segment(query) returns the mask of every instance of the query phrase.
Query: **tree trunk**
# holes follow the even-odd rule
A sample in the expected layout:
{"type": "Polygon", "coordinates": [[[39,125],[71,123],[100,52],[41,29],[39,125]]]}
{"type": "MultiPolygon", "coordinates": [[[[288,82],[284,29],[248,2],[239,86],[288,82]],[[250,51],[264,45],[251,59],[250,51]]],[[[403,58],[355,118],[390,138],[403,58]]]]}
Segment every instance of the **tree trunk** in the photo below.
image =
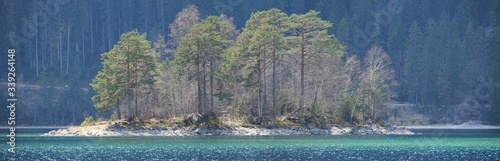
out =
{"type": "Polygon", "coordinates": [[[353,123],[353,118],[356,107],[356,105],[354,105],[353,104],[352,109],[350,116],[350,122],[353,123]]]}
{"type": "Polygon", "coordinates": [[[258,96],[257,100],[258,114],[258,119],[260,123],[262,120],[262,87],[261,78],[262,72],[261,63],[260,54],[259,52],[257,56],[258,60],[257,64],[258,68],[258,96]]]}
{"type": "MultiPolygon", "coordinates": [[[[48,42],[46,45],[43,45],[42,54],[42,70],[46,70],[46,65],[45,67],[46,62],[47,52],[47,46],[49,46],[48,42]]],[[[44,31],[45,31],[44,37],[47,37],[47,28],[46,27],[44,31]]]]}
{"type": "Polygon", "coordinates": [[[206,70],[205,72],[206,63],[203,63],[202,68],[203,73],[202,71],[203,87],[203,101],[204,113],[207,114],[208,114],[207,101],[206,83],[205,74],[206,70]]]}
{"type": "Polygon", "coordinates": [[[213,73],[214,67],[214,62],[212,61],[214,61],[213,59],[210,63],[210,79],[209,77],[210,85],[210,109],[211,111],[209,112],[213,113],[214,107],[214,94],[213,90],[214,92],[213,83],[213,77],[214,71],[213,73]]]}
{"type": "Polygon", "coordinates": [[[121,119],[121,112],[119,106],[120,102],[120,98],[118,98],[116,104],[116,110],[118,117],[118,119],[121,119]]]}
{"type": "MultiPolygon", "coordinates": [[[[85,36],[84,25],[82,25],[82,66],[85,67],[85,36]]],[[[86,79],[86,77],[84,74],[84,79],[86,79]]]]}
{"type": "MultiPolygon", "coordinates": [[[[177,117],[177,109],[174,107],[178,107],[173,104],[177,101],[175,100],[176,96],[175,98],[174,87],[172,86],[171,85],[170,90],[171,104],[173,111],[174,118],[176,115],[177,117]]],[[[182,93],[181,94],[182,96],[182,93]]]]}
{"type": "MultiPolygon", "coordinates": [[[[130,76],[131,78],[130,69],[130,54],[127,54],[127,60],[126,58],[127,68],[126,66],[127,72],[127,76],[126,81],[127,79],[126,86],[127,94],[128,100],[127,98],[128,106],[128,120],[131,120],[132,118],[131,99],[132,99],[131,96],[130,87],[131,89],[130,82],[130,76]]],[[[128,47],[127,50],[129,53],[128,47]]]]}
{"type": "Polygon", "coordinates": [[[61,30],[59,32],[59,42],[58,55],[60,63],[60,68],[59,72],[63,73],[62,72],[62,38],[61,33],[62,27],[61,30]]]}
{"type": "Polygon", "coordinates": [[[263,58],[264,62],[263,63],[263,79],[262,83],[263,87],[263,115],[267,115],[268,114],[267,103],[267,86],[266,81],[267,83],[266,68],[266,58],[265,53],[266,55],[265,49],[264,47],[263,58]]]}
{"type": "Polygon", "coordinates": [[[275,65],[276,59],[276,52],[274,49],[273,53],[272,68],[272,88],[273,110],[273,119],[276,119],[276,63],[275,65]]]}
{"type": "Polygon", "coordinates": [[[93,22],[92,16],[93,18],[92,13],[92,5],[93,4],[89,3],[90,7],[89,6],[90,12],[89,11],[90,17],[90,35],[91,55],[95,54],[94,53],[93,42],[93,24],[92,20],[93,22]]]}
{"type": "Polygon", "coordinates": [[[198,113],[203,114],[204,114],[206,113],[203,113],[202,108],[202,96],[201,81],[200,68],[200,64],[198,64],[197,67],[197,82],[198,98],[198,113]]]}
{"type": "Polygon", "coordinates": [[[300,34],[302,35],[301,46],[301,79],[301,92],[299,105],[300,113],[303,114],[304,108],[303,110],[304,106],[305,88],[304,75],[304,69],[305,61],[304,63],[305,55],[305,33],[303,32],[300,34]]]}
{"type": "MultiPolygon", "coordinates": [[[[137,97],[138,99],[138,89],[139,91],[138,87],[134,87],[134,94],[135,110],[135,117],[138,117],[139,115],[138,102],[137,97]]],[[[134,79],[134,83],[139,84],[138,77],[139,77],[138,73],[138,69],[137,67],[133,67],[135,68],[134,71],[134,76],[133,76],[135,80],[134,79]]],[[[134,59],[134,64],[137,65],[139,64],[137,59],[134,59]]]]}
{"type": "Polygon", "coordinates": [[[415,77],[415,85],[414,83],[415,91],[415,105],[418,106],[419,105],[418,98],[418,92],[419,94],[418,89],[418,79],[419,78],[415,77]]]}
{"type": "Polygon", "coordinates": [[[371,120],[374,121],[375,120],[374,115],[374,104],[372,101],[371,106],[371,120]]]}
{"type": "Polygon", "coordinates": [[[73,123],[76,123],[76,110],[74,104],[72,107],[72,117],[73,123]]]}
{"type": "Polygon", "coordinates": [[[129,120],[132,120],[133,116],[132,115],[132,111],[131,107],[132,109],[131,103],[132,97],[129,91],[127,95],[128,99],[127,98],[128,106],[127,104],[128,108],[128,111],[127,109],[128,117],[127,119],[129,120]]]}
{"type": "MultiPolygon", "coordinates": [[[[161,23],[162,27],[162,31],[163,35],[166,35],[164,36],[168,35],[166,33],[165,26],[165,22],[164,24],[163,19],[161,23]]],[[[160,1],[161,7],[161,13],[162,17],[166,17],[164,15],[164,5],[163,1],[160,1]]]]}
{"type": "Polygon", "coordinates": [[[135,112],[134,116],[137,117],[139,116],[138,103],[138,95],[137,90],[139,89],[134,89],[134,96],[135,108],[135,112]]]}
{"type": "Polygon", "coordinates": [[[110,37],[110,24],[109,22],[110,17],[109,13],[110,15],[109,5],[110,7],[109,0],[107,0],[107,29],[108,45],[108,51],[111,50],[110,37]]]}
{"type": "Polygon", "coordinates": [[[70,27],[71,26],[67,25],[67,33],[68,31],[67,36],[67,50],[66,65],[66,74],[69,74],[69,69],[68,71],[69,67],[69,58],[70,42],[70,27]]]}
{"type": "MultiPolygon", "coordinates": [[[[36,75],[38,78],[39,74],[39,62],[38,47],[38,33],[35,33],[35,50],[36,60],[35,58],[36,62],[36,75]]],[[[38,22],[36,18],[35,19],[35,23],[37,26],[37,22],[38,22]]]]}
{"type": "Polygon", "coordinates": [[[50,54],[50,67],[54,66],[53,65],[53,57],[52,59],[53,55],[53,46],[51,45],[49,49],[50,51],[49,50],[50,54]]]}

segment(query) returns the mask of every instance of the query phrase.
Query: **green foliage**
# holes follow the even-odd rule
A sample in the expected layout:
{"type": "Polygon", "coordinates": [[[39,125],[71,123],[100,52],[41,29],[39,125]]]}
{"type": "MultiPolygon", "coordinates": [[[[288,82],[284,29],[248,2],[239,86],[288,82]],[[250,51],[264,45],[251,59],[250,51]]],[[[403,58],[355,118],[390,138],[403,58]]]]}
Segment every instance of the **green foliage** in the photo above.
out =
{"type": "Polygon", "coordinates": [[[184,125],[184,119],[177,117],[172,117],[174,118],[170,118],[164,121],[163,124],[164,126],[169,127],[180,126],[184,125]]]}
{"type": "Polygon", "coordinates": [[[282,54],[281,50],[283,49],[285,42],[285,38],[281,33],[287,30],[288,16],[276,8],[271,10],[258,12],[252,14],[241,34],[237,37],[236,44],[229,50],[226,63],[233,68],[227,68],[230,69],[237,68],[242,77],[241,79],[245,84],[247,88],[254,88],[261,85],[262,81],[255,77],[260,77],[258,71],[266,70],[264,66],[260,66],[264,63],[269,62],[273,59],[270,55],[273,53],[282,54]],[[268,56],[265,55],[267,52],[268,56]]]}
{"type": "Polygon", "coordinates": [[[118,117],[118,116],[117,112],[112,112],[114,113],[110,116],[110,120],[113,121],[120,119],[118,117]]]}
{"type": "Polygon", "coordinates": [[[260,123],[259,118],[251,115],[247,116],[248,115],[243,115],[241,119],[243,123],[243,125],[248,125],[246,126],[253,125],[259,125],[260,123]]]}
{"type": "MultiPolygon", "coordinates": [[[[194,79],[198,81],[198,101],[199,99],[198,108],[198,112],[203,113],[201,110],[201,102],[203,98],[205,110],[204,114],[208,114],[209,110],[214,110],[206,108],[207,98],[205,97],[201,98],[202,94],[201,92],[206,90],[206,79],[209,78],[210,87],[213,87],[214,80],[213,79],[214,73],[218,67],[217,66],[217,61],[221,60],[221,56],[233,41],[229,39],[234,30],[234,27],[226,21],[220,17],[213,16],[209,16],[197,24],[193,25],[189,31],[181,40],[176,52],[175,61],[177,65],[177,70],[179,74],[187,74],[189,81],[194,79]]],[[[214,97],[212,88],[211,99],[214,97]]]]}
{"type": "Polygon", "coordinates": [[[184,118],[182,122],[183,122],[183,126],[187,127],[196,126],[200,124],[196,122],[190,117],[186,118],[184,118]]]}
{"type": "Polygon", "coordinates": [[[158,129],[162,127],[161,122],[160,120],[156,119],[150,119],[146,121],[145,124],[145,128],[147,128],[158,129]]]}
{"type": "MultiPolygon", "coordinates": [[[[133,91],[140,87],[147,85],[152,85],[155,81],[156,69],[155,59],[151,50],[151,46],[149,41],[145,40],[145,35],[140,35],[137,30],[136,30],[122,34],[119,42],[111,51],[102,54],[103,68],[98,73],[90,85],[96,92],[96,95],[92,97],[96,108],[100,113],[107,111],[114,105],[118,99],[127,96],[131,96],[133,91]]],[[[129,97],[128,101],[132,101],[129,97]]],[[[119,107],[115,107],[119,110],[119,107]]]]}
{"type": "Polygon", "coordinates": [[[420,103],[420,94],[421,78],[422,80],[421,73],[421,68],[423,67],[422,63],[422,56],[420,55],[422,50],[422,35],[421,30],[416,21],[415,20],[409,29],[409,33],[405,47],[405,59],[404,57],[405,64],[404,68],[405,84],[407,91],[406,95],[408,95],[408,99],[418,104],[420,103]]]}
{"type": "Polygon", "coordinates": [[[81,124],[81,126],[85,126],[94,125],[95,123],[95,121],[93,117],[91,116],[89,116],[86,118],[85,119],[81,124]]]}
{"type": "Polygon", "coordinates": [[[129,120],[128,122],[128,126],[131,127],[145,127],[145,123],[143,119],[135,117],[135,118],[129,120]]]}
{"type": "Polygon", "coordinates": [[[246,116],[248,115],[243,115],[241,118],[241,119],[243,123],[243,125],[250,125],[250,122],[248,117],[246,116]]]}
{"type": "Polygon", "coordinates": [[[350,34],[350,28],[349,24],[345,18],[342,18],[342,19],[339,24],[337,28],[337,30],[336,35],[341,42],[342,44],[347,45],[347,42],[350,42],[351,37],[350,34]]]}
{"type": "Polygon", "coordinates": [[[201,121],[199,125],[200,126],[207,126],[209,128],[216,129],[220,129],[225,128],[225,126],[221,120],[216,116],[204,115],[203,117],[202,115],[201,121]]]}
{"type": "Polygon", "coordinates": [[[213,116],[209,117],[207,126],[208,125],[209,127],[213,127],[218,128],[220,129],[225,127],[222,121],[220,121],[218,117],[213,116]]]}

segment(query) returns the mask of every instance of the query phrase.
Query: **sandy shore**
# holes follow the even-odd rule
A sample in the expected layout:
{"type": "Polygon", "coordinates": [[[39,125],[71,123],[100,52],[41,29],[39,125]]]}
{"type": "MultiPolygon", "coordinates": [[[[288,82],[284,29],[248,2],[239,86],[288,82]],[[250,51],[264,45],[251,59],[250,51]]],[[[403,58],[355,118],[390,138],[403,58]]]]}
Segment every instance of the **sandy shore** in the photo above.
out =
{"type": "Polygon", "coordinates": [[[45,134],[47,136],[185,136],[208,135],[237,136],[256,136],[279,135],[410,135],[414,133],[403,127],[396,127],[386,128],[373,125],[372,127],[368,125],[356,127],[335,127],[337,126],[319,128],[313,127],[314,128],[296,127],[274,128],[248,127],[229,127],[221,129],[212,129],[207,127],[191,128],[184,128],[176,127],[156,129],[152,128],[125,128],[102,125],[94,125],[85,127],[75,126],[51,131],[45,134]]]}

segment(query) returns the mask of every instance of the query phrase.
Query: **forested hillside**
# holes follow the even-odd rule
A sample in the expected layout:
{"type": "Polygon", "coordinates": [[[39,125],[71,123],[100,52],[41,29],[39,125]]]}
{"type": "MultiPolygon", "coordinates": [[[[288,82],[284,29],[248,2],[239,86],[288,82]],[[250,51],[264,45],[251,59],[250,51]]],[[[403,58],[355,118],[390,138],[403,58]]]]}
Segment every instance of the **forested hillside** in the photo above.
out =
{"type": "MultiPolygon", "coordinates": [[[[0,3],[0,49],[6,53],[8,48],[16,48],[16,65],[19,100],[17,117],[19,125],[55,125],[80,124],[88,114],[103,119],[121,117],[168,118],[197,112],[252,123],[265,123],[278,117],[303,118],[303,121],[364,123],[369,120],[378,121],[385,120],[388,116],[382,114],[388,103],[415,104],[415,112],[434,118],[428,123],[443,123],[451,119],[439,119],[444,116],[464,115],[457,119],[471,119],[494,123],[500,122],[500,0],[382,0],[378,1],[348,0],[293,0],[289,1],[273,0],[251,1],[233,0],[193,1],[173,1],[151,0],[142,1],[94,0],[87,1],[63,0],[23,1],[5,0],[0,3]],[[37,85],[36,88],[23,88],[20,84],[37,85]]],[[[2,83],[6,82],[7,65],[0,69],[2,83]]],[[[2,84],[1,99],[6,100],[6,85],[2,84]]],[[[0,108],[2,113],[6,113],[7,108],[0,108]]]]}

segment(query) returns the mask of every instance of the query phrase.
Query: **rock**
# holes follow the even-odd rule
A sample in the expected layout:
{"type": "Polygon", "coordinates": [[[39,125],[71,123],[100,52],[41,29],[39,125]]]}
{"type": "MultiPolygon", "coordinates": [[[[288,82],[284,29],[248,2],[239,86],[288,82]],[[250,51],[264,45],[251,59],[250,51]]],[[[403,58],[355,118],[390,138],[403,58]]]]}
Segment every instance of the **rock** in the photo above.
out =
{"type": "Polygon", "coordinates": [[[356,135],[363,135],[372,134],[373,132],[374,131],[370,128],[366,126],[361,126],[357,128],[353,128],[351,134],[356,135]]]}
{"type": "Polygon", "coordinates": [[[217,130],[213,130],[212,133],[214,135],[220,135],[225,131],[218,129],[217,130]]]}
{"type": "Polygon", "coordinates": [[[316,135],[327,135],[331,133],[327,130],[317,129],[313,129],[309,131],[311,132],[309,133],[316,135]]]}
{"type": "Polygon", "coordinates": [[[209,129],[205,126],[198,128],[194,130],[194,134],[195,133],[199,135],[206,135],[208,133],[209,129]]]}
{"type": "Polygon", "coordinates": [[[307,123],[307,128],[309,129],[313,129],[317,128],[316,124],[309,123],[308,125],[307,123]]]}
{"type": "Polygon", "coordinates": [[[328,130],[332,129],[333,125],[331,124],[324,124],[326,125],[321,125],[321,127],[320,128],[324,130],[328,130]]]}
{"type": "Polygon", "coordinates": [[[275,127],[275,125],[274,121],[270,121],[268,122],[264,122],[263,125],[265,128],[271,129],[275,127]]]}

